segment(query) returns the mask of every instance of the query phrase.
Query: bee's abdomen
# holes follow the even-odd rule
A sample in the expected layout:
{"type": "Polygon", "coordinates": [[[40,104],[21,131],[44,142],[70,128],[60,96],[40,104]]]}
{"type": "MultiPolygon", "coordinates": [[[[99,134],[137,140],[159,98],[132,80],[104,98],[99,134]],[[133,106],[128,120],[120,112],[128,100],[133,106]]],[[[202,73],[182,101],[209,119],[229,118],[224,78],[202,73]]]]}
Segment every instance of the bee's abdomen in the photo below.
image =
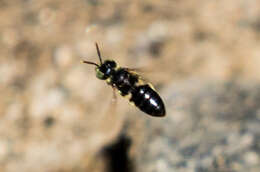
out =
{"type": "Polygon", "coordinates": [[[158,94],[148,85],[140,85],[142,86],[137,86],[132,93],[132,96],[130,100],[132,102],[141,110],[146,113],[152,116],[165,116],[165,108],[162,100],[158,94]]]}

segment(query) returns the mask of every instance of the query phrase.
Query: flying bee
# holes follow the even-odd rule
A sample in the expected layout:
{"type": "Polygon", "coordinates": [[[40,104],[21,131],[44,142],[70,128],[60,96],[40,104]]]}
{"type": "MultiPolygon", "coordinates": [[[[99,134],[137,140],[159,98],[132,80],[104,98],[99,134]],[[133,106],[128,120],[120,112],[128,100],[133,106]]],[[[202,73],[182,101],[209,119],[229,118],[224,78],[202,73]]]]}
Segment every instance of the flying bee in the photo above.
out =
{"type": "Polygon", "coordinates": [[[96,76],[98,79],[105,80],[107,84],[112,86],[112,88],[117,89],[122,96],[128,98],[131,104],[133,104],[137,107],[142,111],[149,115],[156,117],[161,117],[165,116],[165,109],[164,104],[162,100],[151,84],[145,83],[143,79],[132,69],[120,67],[117,64],[114,60],[106,60],[102,62],[101,54],[97,42],[96,44],[96,48],[100,63],[101,64],[97,64],[93,62],[83,60],[82,62],[88,64],[95,65],[96,76]]]}

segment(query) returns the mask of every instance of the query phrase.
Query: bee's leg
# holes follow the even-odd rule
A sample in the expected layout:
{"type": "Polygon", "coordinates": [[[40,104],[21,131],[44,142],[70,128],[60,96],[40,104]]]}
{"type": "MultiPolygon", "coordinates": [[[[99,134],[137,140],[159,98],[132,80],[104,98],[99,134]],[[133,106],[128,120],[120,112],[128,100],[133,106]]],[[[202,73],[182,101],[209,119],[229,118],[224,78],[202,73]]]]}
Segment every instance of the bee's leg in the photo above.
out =
{"type": "Polygon", "coordinates": [[[112,102],[115,102],[116,104],[117,100],[116,91],[116,87],[114,86],[112,86],[113,91],[113,95],[112,102]]]}
{"type": "Polygon", "coordinates": [[[112,85],[113,93],[113,97],[112,97],[107,110],[106,111],[106,118],[110,118],[114,116],[117,116],[116,110],[117,102],[116,89],[117,88],[112,85]]]}
{"type": "Polygon", "coordinates": [[[117,136],[121,129],[123,124],[123,115],[122,115],[118,112],[117,103],[116,88],[112,86],[113,90],[113,97],[111,97],[110,102],[106,105],[108,105],[105,110],[103,114],[101,115],[102,117],[102,121],[103,122],[99,123],[102,133],[106,133],[106,137],[110,139],[114,138],[117,136]]]}

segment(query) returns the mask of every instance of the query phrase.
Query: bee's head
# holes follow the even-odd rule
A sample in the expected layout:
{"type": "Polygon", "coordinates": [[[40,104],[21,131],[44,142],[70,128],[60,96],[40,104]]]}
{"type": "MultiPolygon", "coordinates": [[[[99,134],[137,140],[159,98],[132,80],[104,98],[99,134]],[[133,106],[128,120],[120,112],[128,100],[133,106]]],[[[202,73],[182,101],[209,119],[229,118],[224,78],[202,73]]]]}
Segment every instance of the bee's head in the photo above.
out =
{"type": "Polygon", "coordinates": [[[116,67],[116,62],[112,60],[106,60],[104,63],[99,66],[97,66],[95,70],[96,70],[96,74],[97,78],[102,79],[100,80],[104,80],[108,78],[114,70],[116,67]]]}
{"type": "Polygon", "coordinates": [[[100,65],[97,64],[93,62],[83,60],[82,62],[85,63],[93,65],[97,66],[96,67],[95,69],[97,78],[102,79],[100,80],[104,80],[108,78],[114,70],[116,67],[116,62],[112,60],[106,60],[103,64],[99,48],[97,43],[96,42],[96,47],[98,55],[100,61],[100,65]]]}

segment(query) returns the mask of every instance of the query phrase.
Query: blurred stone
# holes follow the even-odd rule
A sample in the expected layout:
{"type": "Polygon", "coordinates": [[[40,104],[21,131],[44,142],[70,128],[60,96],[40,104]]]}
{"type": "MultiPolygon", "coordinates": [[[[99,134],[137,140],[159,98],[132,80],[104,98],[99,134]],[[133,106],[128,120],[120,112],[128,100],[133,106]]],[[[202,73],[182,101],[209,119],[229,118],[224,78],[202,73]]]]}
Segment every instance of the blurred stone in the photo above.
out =
{"type": "Polygon", "coordinates": [[[126,135],[131,141],[128,154],[124,151],[118,151],[119,156],[123,154],[134,162],[134,170],[127,172],[172,171],[190,172],[199,171],[214,171],[229,172],[260,171],[259,109],[259,63],[259,31],[260,1],[199,1],[195,0],[179,1],[106,1],[102,0],[78,1],[41,0],[35,1],[6,0],[0,2],[1,13],[0,22],[0,94],[0,171],[7,172],[86,171],[97,172],[108,171],[107,167],[117,160],[107,162],[102,150],[118,140],[121,135],[126,135]],[[124,67],[146,67],[151,77],[146,77],[146,71],[139,73],[153,83],[165,102],[167,114],[165,118],[159,119],[147,116],[134,107],[129,106],[118,94],[116,109],[110,102],[114,91],[102,81],[96,78],[94,66],[80,64],[80,58],[98,63],[95,41],[99,43],[103,59],[114,58],[124,67]]]}
{"type": "Polygon", "coordinates": [[[55,62],[58,66],[59,67],[63,68],[68,67],[68,66],[73,64],[72,61],[73,56],[71,48],[69,46],[63,45],[65,46],[61,46],[56,49],[54,53],[54,60],[55,62]]]}
{"type": "Polygon", "coordinates": [[[161,162],[159,167],[168,171],[215,171],[242,171],[246,170],[259,171],[259,165],[258,154],[252,147],[255,141],[259,143],[259,129],[254,129],[253,133],[249,130],[252,121],[256,120],[258,107],[251,109],[250,117],[243,116],[244,120],[233,120],[236,118],[219,118],[219,111],[222,107],[222,103],[218,101],[218,97],[227,96],[226,104],[230,106],[240,106],[240,109],[234,114],[227,111],[222,113],[229,115],[240,116],[239,113],[243,114],[250,104],[244,103],[246,99],[250,99],[254,97],[254,102],[256,102],[260,96],[257,84],[253,87],[236,83],[230,83],[229,93],[225,91],[225,84],[221,83],[209,83],[209,88],[205,82],[202,87],[186,81],[186,84],[175,84],[174,87],[169,87],[165,94],[166,102],[170,105],[173,100],[172,106],[168,106],[168,111],[165,119],[159,120],[150,119],[144,123],[144,135],[141,139],[141,144],[134,145],[133,149],[137,149],[135,157],[137,158],[137,171],[154,171],[153,162],[161,162]],[[183,116],[187,116],[184,121],[173,121],[176,119],[171,117],[178,113],[179,109],[175,109],[173,105],[178,103],[184,99],[188,102],[182,106],[183,116]],[[209,107],[207,107],[208,111],[204,111],[199,107],[203,105],[205,99],[209,107]],[[171,100],[171,91],[174,90],[174,95],[180,95],[171,100]],[[247,96],[238,98],[235,96],[242,92],[247,96]],[[188,90],[182,88],[194,87],[188,90]],[[171,158],[172,154],[176,158],[171,158]],[[224,125],[219,125],[220,122],[224,125]]]}
{"type": "Polygon", "coordinates": [[[259,156],[260,155],[255,152],[248,152],[244,155],[245,161],[250,165],[248,166],[255,165],[259,165],[260,161],[259,156]]]}

